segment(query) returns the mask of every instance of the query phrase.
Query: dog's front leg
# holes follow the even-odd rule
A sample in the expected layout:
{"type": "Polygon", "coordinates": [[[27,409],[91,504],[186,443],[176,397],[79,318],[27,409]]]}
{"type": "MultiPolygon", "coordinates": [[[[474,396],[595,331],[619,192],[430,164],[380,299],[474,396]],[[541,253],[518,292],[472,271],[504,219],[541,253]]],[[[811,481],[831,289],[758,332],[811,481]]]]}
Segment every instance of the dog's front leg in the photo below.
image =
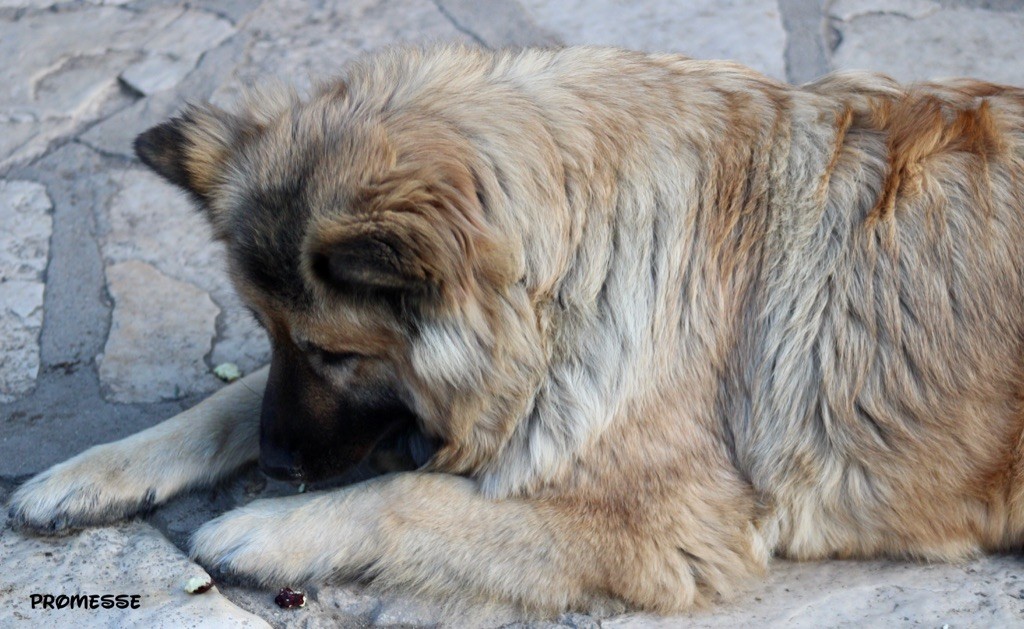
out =
{"type": "Polygon", "coordinates": [[[258,500],[208,522],[195,533],[192,542],[192,557],[208,568],[235,573],[269,586],[292,585],[332,578],[370,577],[379,584],[422,592],[444,600],[498,600],[535,611],[555,612],[567,609],[587,609],[615,598],[639,607],[662,610],[682,609],[694,603],[700,570],[687,564],[695,559],[677,551],[670,540],[643,538],[615,523],[622,515],[604,505],[585,504],[571,500],[518,498],[495,501],[481,494],[475,481],[453,475],[412,472],[383,477],[334,491],[258,500]]]}
{"type": "Polygon", "coordinates": [[[599,594],[600,571],[594,567],[595,550],[579,534],[579,527],[563,519],[557,508],[525,500],[492,501],[482,496],[473,481],[457,476],[423,473],[400,473],[329,492],[259,500],[209,521],[195,533],[192,542],[192,557],[208,568],[235,573],[267,585],[294,584],[336,577],[371,576],[380,584],[408,587],[441,597],[498,599],[535,609],[554,610],[583,606],[599,594]]]}
{"type": "Polygon", "coordinates": [[[146,430],[116,442],[96,446],[35,476],[18,489],[10,500],[10,513],[15,524],[44,532],[56,532],[67,528],[106,523],[126,517],[167,499],[187,488],[213,482],[258,457],[260,405],[267,378],[267,369],[263,368],[225,387],[194,407],[146,430]]]}

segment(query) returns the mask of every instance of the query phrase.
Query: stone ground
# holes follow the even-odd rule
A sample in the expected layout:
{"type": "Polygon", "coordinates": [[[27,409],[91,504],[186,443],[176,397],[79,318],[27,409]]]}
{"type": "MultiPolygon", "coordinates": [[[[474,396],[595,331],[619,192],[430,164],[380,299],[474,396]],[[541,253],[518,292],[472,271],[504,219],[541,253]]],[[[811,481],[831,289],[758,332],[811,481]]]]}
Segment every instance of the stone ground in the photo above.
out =
{"type": "MultiPolygon", "coordinates": [[[[88,447],[136,432],[194,403],[220,386],[211,368],[229,360],[248,372],[267,360],[267,343],[242,310],[223,273],[223,254],[187,201],[142,168],[129,149],[134,135],[175,112],[186,99],[230,104],[242,87],[262,77],[281,77],[301,87],[361,52],[403,41],[456,40],[494,47],[535,44],[606,44],[741,61],[777,78],[803,83],[833,69],[863,68],[885,71],[902,80],[966,74],[1024,86],[1024,0],[562,0],[350,0],[337,2],[248,0],[158,2],[154,0],[0,0],[0,208],[0,501],[25,478],[88,447]]],[[[315,588],[305,610],[283,612],[272,605],[272,593],[228,584],[200,597],[187,597],[179,588],[186,576],[204,573],[179,550],[197,524],[242,501],[283,491],[251,470],[225,486],[178,499],[143,520],[55,539],[25,538],[5,525],[0,531],[0,625],[213,626],[424,626],[443,620],[438,611],[411,599],[379,599],[353,586],[315,588]],[[42,612],[28,608],[31,592],[141,593],[140,610],[42,612]]],[[[630,614],[601,619],[569,614],[534,626],[608,627],[733,626],[751,623],[794,626],[917,625],[941,627],[1024,625],[1024,586],[1015,557],[991,557],[956,566],[879,562],[776,563],[771,575],[727,606],[672,619],[630,614]]]]}

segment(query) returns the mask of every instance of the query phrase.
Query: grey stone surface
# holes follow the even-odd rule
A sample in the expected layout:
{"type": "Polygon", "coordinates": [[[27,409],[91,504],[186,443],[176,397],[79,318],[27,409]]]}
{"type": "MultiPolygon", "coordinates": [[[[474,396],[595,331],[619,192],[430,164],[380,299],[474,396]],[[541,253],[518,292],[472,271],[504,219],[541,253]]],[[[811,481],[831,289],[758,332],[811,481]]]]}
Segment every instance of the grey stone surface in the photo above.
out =
{"type": "Polygon", "coordinates": [[[206,12],[170,7],[137,12],[118,7],[85,5],[65,11],[32,13],[21,17],[0,19],[0,58],[7,60],[0,68],[0,80],[6,88],[0,93],[0,169],[34,158],[44,152],[51,142],[79,132],[90,122],[105,117],[133,100],[116,79],[122,71],[146,59],[146,54],[162,54],[194,64],[202,52],[223,40],[233,28],[226,20],[206,12]]]}
{"type": "Polygon", "coordinates": [[[923,0],[896,0],[891,2],[878,0],[844,0],[835,4],[831,9],[837,21],[835,26],[841,34],[841,41],[835,52],[833,62],[836,69],[867,69],[885,72],[901,81],[922,80],[954,76],[968,76],[1017,85],[1024,85],[1024,64],[1019,63],[1024,56],[1024,14],[968,8],[945,8],[940,4],[923,0]]]}
{"type": "Polygon", "coordinates": [[[699,58],[726,59],[738,61],[780,79],[786,79],[784,55],[786,36],[777,2],[773,0],[723,0],[716,2],[678,2],[671,0],[649,0],[641,2],[623,2],[616,0],[567,0],[559,2],[544,0],[521,0],[533,20],[551,31],[567,44],[604,44],[649,51],[680,53],[699,58]]]}
{"type": "MultiPolygon", "coordinates": [[[[439,40],[473,42],[491,47],[564,43],[610,44],[742,61],[779,78],[801,83],[831,68],[875,68],[905,79],[967,74],[1024,84],[1021,68],[1024,3],[1019,0],[739,0],[694,2],[593,0],[353,0],[342,2],[243,0],[0,0],[0,165],[0,200],[31,191],[29,223],[7,203],[0,208],[0,384],[18,381],[18,394],[0,388],[0,500],[19,480],[90,446],[131,434],[181,410],[221,384],[208,370],[220,362],[235,362],[247,373],[268,358],[266,340],[241,308],[223,270],[224,256],[204,220],[175,189],[142,169],[130,151],[134,135],[172,115],[188,100],[209,100],[228,107],[248,85],[278,78],[304,89],[312,76],[330,76],[356,54],[393,44],[439,40]],[[50,234],[48,251],[39,249],[40,234],[50,234]]],[[[599,618],[574,613],[515,627],[784,626],[906,625],[995,626],[1023,624],[1024,586],[1018,587],[1012,557],[989,557],[958,566],[887,562],[776,563],[768,577],[720,607],[670,618],[633,614],[599,618]]],[[[22,537],[0,528],[0,561],[11,576],[0,578],[0,626],[21,620],[42,626],[69,624],[229,624],[241,611],[220,600],[184,597],[178,588],[194,566],[147,525],[138,523],[48,540],[22,537]],[[20,616],[29,577],[37,585],[68,588],[136,586],[155,606],[117,617],[81,614],[20,616]],[[191,616],[199,603],[217,608],[191,616]]],[[[277,627],[425,626],[441,621],[460,626],[497,626],[512,618],[500,614],[452,617],[436,608],[399,595],[385,599],[359,585],[310,586],[307,608],[280,611],[272,602],[275,592],[225,580],[217,589],[237,606],[277,627]]],[[[294,492],[250,469],[224,484],[177,498],[148,516],[147,522],[180,550],[200,523],[249,500],[294,492]]]]}
{"type": "Polygon", "coordinates": [[[360,53],[395,43],[422,43],[439,40],[472,42],[471,38],[458,30],[431,0],[353,0],[342,3],[307,3],[300,0],[284,0],[264,4],[246,18],[244,30],[250,38],[227,77],[211,96],[212,103],[227,106],[234,104],[246,87],[271,78],[283,79],[301,89],[308,88],[313,77],[329,77],[338,73],[343,63],[360,53]]]}
{"type": "Polygon", "coordinates": [[[193,69],[202,53],[217,46],[234,32],[234,28],[229,21],[202,11],[185,11],[171,23],[146,42],[144,57],[124,70],[120,76],[121,80],[140,93],[147,95],[174,87],[193,69]]]}
{"type": "Polygon", "coordinates": [[[0,0],[0,8],[31,8],[38,9],[55,8],[75,2],[82,4],[114,6],[128,4],[131,0],[0,0]]]}
{"type": "Polygon", "coordinates": [[[0,626],[13,627],[34,624],[41,627],[77,629],[84,626],[115,629],[130,626],[154,628],[205,627],[269,627],[265,621],[237,607],[214,588],[202,595],[188,595],[182,587],[189,577],[209,578],[206,572],[189,560],[152,527],[137,522],[113,527],[88,529],[70,538],[41,538],[21,535],[4,525],[0,533],[0,626]],[[140,594],[138,609],[32,609],[30,596],[34,593],[60,595],[140,594]]]}
{"type": "Polygon", "coordinates": [[[755,626],[812,628],[825,627],[919,626],[924,627],[1012,627],[1024,624],[1024,578],[1020,574],[1020,559],[1012,556],[991,556],[960,565],[865,561],[793,562],[775,561],[768,579],[749,588],[733,602],[679,617],[661,618],[645,614],[631,614],[603,621],[604,629],[658,629],[682,626],[708,628],[725,628],[755,626]]]}
{"type": "Polygon", "coordinates": [[[228,80],[252,39],[252,34],[243,30],[203,54],[194,70],[187,75],[174,89],[158,92],[141,99],[92,126],[79,137],[81,141],[106,154],[128,157],[133,157],[132,142],[139,133],[177,113],[185,102],[208,100],[215,89],[228,80]]]}
{"type": "Polygon", "coordinates": [[[787,36],[785,53],[786,75],[789,81],[799,84],[807,82],[828,73],[829,69],[827,33],[828,24],[822,9],[828,0],[779,0],[779,6],[787,36]]]}
{"type": "Polygon", "coordinates": [[[496,49],[508,47],[527,46],[556,46],[562,43],[555,34],[543,28],[532,19],[517,0],[510,0],[506,2],[480,2],[476,0],[437,0],[437,5],[444,14],[461,31],[481,45],[496,49]]]}
{"type": "Polygon", "coordinates": [[[0,402],[9,402],[30,390],[34,385],[40,364],[39,336],[43,320],[44,273],[47,261],[52,224],[50,213],[52,205],[44,187],[37,183],[26,181],[0,181],[0,402]]]}
{"type": "Polygon", "coordinates": [[[141,405],[107,404],[100,395],[94,359],[103,349],[110,323],[110,308],[101,256],[96,238],[95,217],[106,207],[117,188],[110,175],[118,171],[114,164],[79,144],[69,142],[29,166],[12,170],[11,180],[32,180],[44,185],[53,204],[53,225],[47,269],[43,328],[40,339],[40,370],[34,390],[11,403],[0,404],[0,477],[18,477],[37,472],[92,445],[117,439],[139,430],[196,402],[196,397],[178,402],[141,405]]]}
{"type": "Polygon", "coordinates": [[[327,588],[322,588],[317,594],[317,603],[323,611],[339,615],[345,618],[352,618],[362,622],[369,623],[375,616],[381,605],[379,597],[366,592],[358,586],[334,586],[327,588]]]}
{"type": "Polygon", "coordinates": [[[7,280],[0,283],[0,352],[0,402],[10,402],[31,389],[39,371],[39,355],[38,336],[42,323],[44,284],[40,281],[7,280]]]}
{"type": "Polygon", "coordinates": [[[941,6],[938,2],[931,0],[834,0],[829,7],[829,14],[843,21],[849,21],[855,18],[873,15],[887,15],[913,19],[926,17],[940,10],[941,6]]]}
{"type": "MultiPolygon", "coordinates": [[[[280,610],[273,602],[275,591],[255,589],[237,585],[220,585],[221,591],[240,607],[267,620],[275,626],[299,626],[309,629],[348,627],[500,627],[515,623],[518,615],[506,608],[474,608],[456,610],[444,609],[430,602],[411,598],[406,594],[382,595],[359,585],[323,585],[300,588],[306,595],[306,604],[302,609],[280,610]]],[[[543,623],[523,623],[533,629],[543,623]]],[[[561,622],[558,626],[573,626],[561,622]]],[[[590,616],[577,615],[582,619],[590,616]]],[[[579,623],[580,627],[590,627],[579,623]]]]}
{"type": "MultiPolygon", "coordinates": [[[[118,172],[119,190],[112,196],[104,225],[102,251],[107,264],[141,259],[171,277],[198,287],[210,295],[222,311],[217,323],[217,338],[213,346],[208,368],[224,362],[236,363],[245,374],[268,361],[269,347],[264,333],[240,303],[227,276],[223,246],[213,240],[208,222],[184,195],[148,171],[132,168],[118,172]]],[[[178,332],[168,330],[169,335],[190,333],[188,329],[195,322],[183,319],[175,320],[172,313],[179,309],[190,310],[190,304],[184,302],[171,309],[171,319],[166,322],[178,332]]],[[[182,391],[210,391],[218,386],[206,372],[182,391]]]]}
{"type": "Polygon", "coordinates": [[[160,91],[174,87],[189,73],[193,66],[188,60],[161,53],[148,55],[140,61],[127,68],[121,73],[120,77],[123,82],[136,91],[147,96],[160,91]]]}
{"type": "MultiPolygon", "coordinates": [[[[443,618],[438,608],[412,599],[388,600],[380,605],[372,614],[372,624],[376,626],[433,626],[439,624],[443,618]]],[[[497,626],[494,622],[488,626],[497,626]]]]}
{"type": "Polygon", "coordinates": [[[115,189],[108,166],[94,154],[79,145],[69,144],[55,151],[41,160],[37,168],[26,172],[45,185],[53,201],[53,232],[50,249],[51,257],[47,270],[47,298],[41,342],[41,349],[44,366],[61,366],[67,368],[91,361],[104,343],[109,322],[109,303],[106,297],[100,256],[95,237],[96,229],[95,218],[98,208],[107,201],[115,189]]]}
{"type": "Polygon", "coordinates": [[[600,629],[601,623],[595,619],[584,614],[574,613],[567,613],[560,616],[557,620],[558,626],[563,627],[567,627],[573,629],[600,629]]]}
{"type": "Polygon", "coordinates": [[[148,264],[136,260],[114,264],[107,268],[108,287],[114,302],[113,319],[109,337],[103,353],[98,359],[99,376],[110,400],[120,402],[148,402],[179,398],[185,395],[201,392],[212,379],[204,359],[210,351],[218,309],[206,293],[191,285],[166,276],[148,264]]]}

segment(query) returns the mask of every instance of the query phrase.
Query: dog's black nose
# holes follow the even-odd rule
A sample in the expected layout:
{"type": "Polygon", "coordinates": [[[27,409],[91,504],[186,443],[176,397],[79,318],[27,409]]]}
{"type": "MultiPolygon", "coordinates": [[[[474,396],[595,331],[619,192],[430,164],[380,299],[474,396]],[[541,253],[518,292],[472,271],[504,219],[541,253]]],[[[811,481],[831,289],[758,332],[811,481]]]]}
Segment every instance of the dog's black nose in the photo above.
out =
{"type": "Polygon", "coordinates": [[[304,480],[305,473],[297,456],[280,449],[272,448],[261,448],[259,460],[260,469],[268,476],[277,480],[294,481],[300,481],[304,480]]]}

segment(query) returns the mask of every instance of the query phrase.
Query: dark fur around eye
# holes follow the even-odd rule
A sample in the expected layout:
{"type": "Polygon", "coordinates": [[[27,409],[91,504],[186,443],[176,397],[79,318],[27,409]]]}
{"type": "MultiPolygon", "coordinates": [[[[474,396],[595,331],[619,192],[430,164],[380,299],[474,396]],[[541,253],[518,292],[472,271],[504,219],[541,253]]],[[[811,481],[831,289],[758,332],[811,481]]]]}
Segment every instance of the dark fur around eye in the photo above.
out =
{"type": "Polygon", "coordinates": [[[299,342],[300,348],[312,356],[323,365],[333,367],[340,366],[363,356],[354,352],[339,352],[331,351],[308,342],[299,342]]]}

